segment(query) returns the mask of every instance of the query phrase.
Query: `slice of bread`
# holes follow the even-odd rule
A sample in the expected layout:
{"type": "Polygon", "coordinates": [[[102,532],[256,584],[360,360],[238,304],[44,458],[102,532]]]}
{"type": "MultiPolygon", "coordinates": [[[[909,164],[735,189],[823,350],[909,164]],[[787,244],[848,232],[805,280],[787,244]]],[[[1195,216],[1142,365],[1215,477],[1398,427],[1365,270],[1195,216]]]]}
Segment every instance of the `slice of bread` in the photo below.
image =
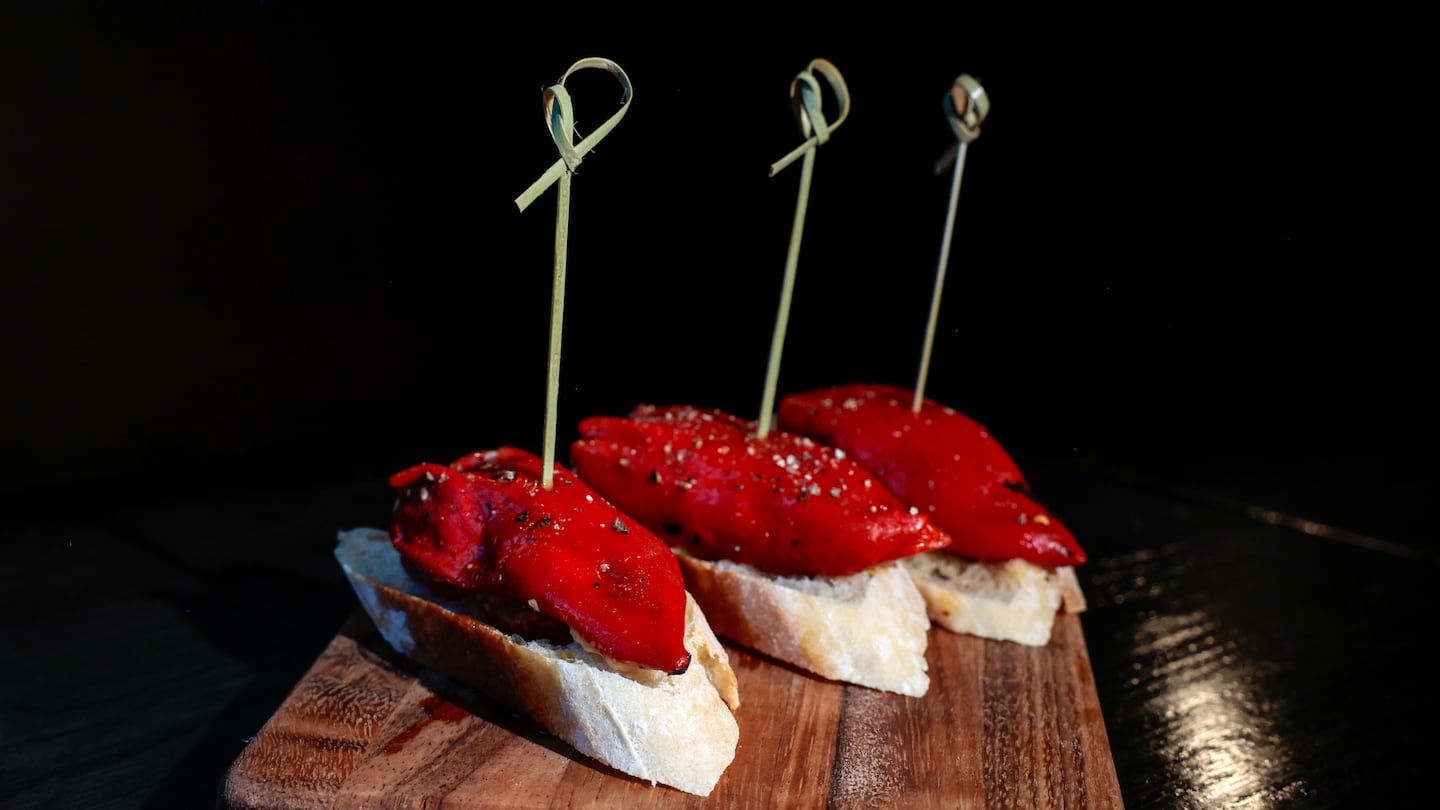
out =
{"type": "Polygon", "coordinates": [[[1087,603],[1075,570],[1074,566],[1064,566],[1055,569],[1060,582],[1062,593],[1062,603],[1061,608],[1063,612],[1076,614],[1086,611],[1087,603]]]}
{"type": "Polygon", "coordinates": [[[739,728],[732,711],[739,706],[737,683],[725,650],[708,625],[694,598],[687,594],[687,624],[684,642],[693,659],[684,674],[674,675],[617,662],[588,650],[578,641],[562,644],[507,635],[471,615],[464,601],[442,599],[406,573],[386,531],[365,528],[340,532],[335,553],[360,602],[388,643],[422,665],[474,687],[492,699],[526,716],[582,753],[634,777],[707,797],[735,756],[739,728]]]}
{"type": "Polygon", "coordinates": [[[924,601],[907,572],[895,562],[885,563],[855,575],[839,577],[799,577],[770,575],[744,563],[702,560],[674,547],[688,590],[700,605],[716,633],[739,644],[830,679],[911,696],[924,696],[930,684],[925,656],[930,622],[924,601]]]}
{"type": "Polygon", "coordinates": [[[923,596],[930,619],[939,625],[954,632],[1033,646],[1044,646],[1049,642],[1055,617],[1062,606],[1069,612],[1082,612],[1086,606],[1072,567],[1052,568],[1017,559],[995,562],[981,561],[932,550],[901,561],[923,596]]]}

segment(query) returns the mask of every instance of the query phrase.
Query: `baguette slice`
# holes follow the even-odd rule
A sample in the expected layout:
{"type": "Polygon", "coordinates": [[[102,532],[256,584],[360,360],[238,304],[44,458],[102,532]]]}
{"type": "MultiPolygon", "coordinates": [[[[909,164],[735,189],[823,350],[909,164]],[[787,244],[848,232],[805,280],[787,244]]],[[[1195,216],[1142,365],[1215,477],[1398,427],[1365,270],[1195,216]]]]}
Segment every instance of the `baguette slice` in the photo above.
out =
{"type": "Polygon", "coordinates": [[[1044,646],[1049,642],[1056,613],[1063,608],[1069,612],[1082,612],[1086,606],[1073,567],[1046,567],[1019,559],[994,562],[975,560],[940,551],[930,551],[901,561],[923,596],[930,619],[948,630],[994,640],[1010,641],[1031,646],[1044,646]]]}
{"type": "Polygon", "coordinates": [[[799,577],[770,575],[744,563],[701,560],[674,546],[686,584],[718,635],[823,677],[910,696],[923,696],[930,687],[925,656],[930,622],[921,596],[907,571],[895,562],[880,564],[856,575],[839,577],[799,577]]]}
{"type": "Polygon", "coordinates": [[[388,644],[420,664],[479,689],[490,698],[530,718],[580,752],[634,777],[707,797],[735,756],[739,727],[731,711],[739,706],[737,683],[726,653],[693,598],[687,594],[686,646],[693,664],[679,676],[614,661],[587,649],[578,641],[563,645],[511,636],[468,614],[464,602],[442,599],[406,573],[386,531],[363,528],[340,532],[335,553],[358,598],[388,644]]]}

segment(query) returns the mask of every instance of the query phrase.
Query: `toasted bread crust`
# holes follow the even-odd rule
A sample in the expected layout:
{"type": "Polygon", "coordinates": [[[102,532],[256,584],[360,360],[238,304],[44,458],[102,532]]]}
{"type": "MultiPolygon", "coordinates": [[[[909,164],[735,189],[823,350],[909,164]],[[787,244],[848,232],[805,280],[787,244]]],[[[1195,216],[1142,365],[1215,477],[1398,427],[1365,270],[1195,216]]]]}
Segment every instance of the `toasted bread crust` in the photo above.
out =
{"type": "Polygon", "coordinates": [[[911,696],[922,696],[929,688],[926,653],[929,623],[923,600],[908,576],[896,563],[886,563],[850,577],[779,577],[766,574],[748,565],[699,559],[675,548],[687,586],[719,636],[827,678],[911,696]]]}
{"type": "Polygon", "coordinates": [[[1062,592],[1062,600],[1061,611],[1068,613],[1083,613],[1087,608],[1087,602],[1074,567],[1070,566],[1055,568],[1062,592]]]}
{"type": "Polygon", "coordinates": [[[574,642],[562,645],[510,636],[465,613],[464,603],[441,599],[405,573],[386,533],[371,528],[341,532],[335,553],[360,602],[388,643],[423,665],[472,686],[499,703],[525,715],[584,754],[632,776],[701,796],[709,794],[734,757],[739,729],[731,710],[739,706],[736,680],[725,653],[693,599],[687,595],[686,647],[692,654],[692,665],[680,676],[613,662],[574,642]]]}

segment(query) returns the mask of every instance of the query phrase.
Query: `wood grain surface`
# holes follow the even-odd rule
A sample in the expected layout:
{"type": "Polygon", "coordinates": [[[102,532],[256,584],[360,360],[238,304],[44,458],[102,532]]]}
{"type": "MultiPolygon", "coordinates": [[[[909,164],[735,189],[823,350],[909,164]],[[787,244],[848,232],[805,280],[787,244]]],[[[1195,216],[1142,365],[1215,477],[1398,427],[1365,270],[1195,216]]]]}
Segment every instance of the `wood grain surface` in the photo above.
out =
{"type": "Polygon", "coordinates": [[[709,797],[699,797],[630,777],[575,752],[568,745],[466,688],[399,655],[382,640],[363,612],[356,612],[232,765],[223,784],[222,803],[233,810],[289,808],[578,808],[771,807],[1120,808],[1121,796],[1078,615],[1060,615],[1049,645],[1041,648],[987,641],[932,628],[927,655],[933,683],[926,696],[917,699],[824,680],[762,656],[729,646],[741,690],[737,757],[709,797]]]}

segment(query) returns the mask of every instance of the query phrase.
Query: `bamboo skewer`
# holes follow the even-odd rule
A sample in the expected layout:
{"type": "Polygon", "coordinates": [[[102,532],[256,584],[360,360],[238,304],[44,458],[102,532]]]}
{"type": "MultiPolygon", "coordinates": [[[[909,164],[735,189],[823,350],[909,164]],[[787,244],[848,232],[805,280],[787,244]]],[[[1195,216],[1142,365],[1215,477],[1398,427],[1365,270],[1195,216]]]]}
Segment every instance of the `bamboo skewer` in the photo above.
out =
{"type": "Polygon", "coordinates": [[[953,164],[949,201],[928,321],[911,411],[917,414],[921,412],[942,293],[952,240],[958,198],[968,145],[979,137],[981,124],[989,109],[989,100],[982,86],[969,74],[962,74],[956,78],[944,100],[946,118],[957,137],[956,143],[936,163],[936,174],[940,173],[949,165],[953,164]]]}
{"type": "Polygon", "coordinates": [[[557,202],[545,420],[543,446],[542,487],[547,490],[552,489],[558,411],[559,374],[568,245],[568,233],[572,175],[586,154],[609,133],[624,115],[633,94],[628,76],[615,62],[603,58],[593,57],[576,61],[555,84],[544,91],[544,104],[548,128],[561,157],[514,202],[522,213],[537,197],[552,185],[557,185],[557,202]],[[594,133],[574,144],[573,105],[563,83],[576,71],[588,68],[606,69],[621,83],[623,93],[620,107],[594,133]]]}
{"type": "Polygon", "coordinates": [[[780,359],[783,347],[805,219],[816,151],[844,121],[849,113],[850,97],[843,77],[835,66],[827,60],[816,58],[792,80],[790,90],[792,109],[805,141],[769,167],[771,178],[803,155],[802,171],[777,316],[772,341],[756,437],[763,438],[768,435],[778,378],[780,359]],[[823,115],[821,87],[814,74],[819,73],[829,84],[836,97],[838,115],[833,123],[827,122],[823,115]]]}

